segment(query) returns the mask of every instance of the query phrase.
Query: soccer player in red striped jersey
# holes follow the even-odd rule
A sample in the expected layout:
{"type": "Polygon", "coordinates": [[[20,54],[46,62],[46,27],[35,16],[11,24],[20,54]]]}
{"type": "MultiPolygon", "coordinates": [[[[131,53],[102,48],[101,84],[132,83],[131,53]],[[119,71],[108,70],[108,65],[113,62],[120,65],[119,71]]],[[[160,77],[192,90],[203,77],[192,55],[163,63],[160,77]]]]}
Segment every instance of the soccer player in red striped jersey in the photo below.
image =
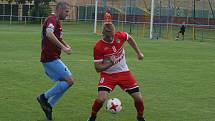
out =
{"type": "Polygon", "coordinates": [[[63,36],[62,27],[61,21],[65,19],[68,15],[69,11],[69,4],[65,2],[60,2],[56,5],[56,9],[54,13],[48,16],[43,25],[42,32],[42,43],[41,54],[41,58],[40,60],[47,75],[52,81],[57,82],[55,86],[38,96],[37,99],[48,120],[52,120],[52,109],[56,103],[62,96],[69,87],[73,85],[74,78],[73,80],[72,74],[66,65],[62,62],[60,57],[61,53],[61,50],[67,54],[70,55],[72,51],[71,47],[63,40],[63,36]]]}
{"type": "Polygon", "coordinates": [[[98,112],[107,98],[108,93],[109,93],[114,90],[115,86],[117,85],[121,87],[121,89],[128,93],[133,99],[137,112],[137,120],[140,121],[145,121],[144,116],[144,106],[142,97],[136,80],[132,74],[131,73],[126,63],[124,46],[126,41],[127,42],[128,42],[135,52],[138,60],[143,60],[144,56],[133,38],[125,32],[115,32],[114,24],[110,23],[105,23],[103,26],[103,39],[102,39],[98,41],[97,42],[94,47],[94,62],[95,68],[98,73],[100,73],[100,80],[98,84],[98,95],[95,100],[92,106],[92,110],[91,115],[88,120],[89,121],[94,121],[96,120],[96,116],[98,112]]]}

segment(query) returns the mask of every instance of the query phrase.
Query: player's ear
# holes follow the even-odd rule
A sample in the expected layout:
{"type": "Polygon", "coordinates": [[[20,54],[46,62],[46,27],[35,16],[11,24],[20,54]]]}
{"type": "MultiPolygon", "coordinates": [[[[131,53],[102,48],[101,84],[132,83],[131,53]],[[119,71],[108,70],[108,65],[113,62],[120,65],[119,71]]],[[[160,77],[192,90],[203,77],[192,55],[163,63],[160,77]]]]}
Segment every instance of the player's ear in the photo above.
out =
{"type": "Polygon", "coordinates": [[[105,38],[106,36],[105,37],[105,32],[102,32],[102,37],[105,38]]]}

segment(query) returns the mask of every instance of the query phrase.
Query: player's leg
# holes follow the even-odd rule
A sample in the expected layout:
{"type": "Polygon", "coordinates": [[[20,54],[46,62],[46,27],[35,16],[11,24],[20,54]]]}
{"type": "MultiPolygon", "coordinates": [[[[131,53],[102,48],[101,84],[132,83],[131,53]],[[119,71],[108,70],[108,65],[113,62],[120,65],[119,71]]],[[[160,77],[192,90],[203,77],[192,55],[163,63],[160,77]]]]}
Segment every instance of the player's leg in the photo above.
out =
{"type": "Polygon", "coordinates": [[[71,85],[66,80],[62,80],[60,81],[52,88],[45,93],[46,94],[50,96],[51,96],[49,100],[49,103],[53,108],[54,106],[58,100],[62,97],[64,93],[68,90],[71,85]]]}
{"type": "Polygon", "coordinates": [[[63,79],[60,79],[60,80],[57,85],[63,85],[63,88],[62,86],[60,87],[61,89],[60,93],[58,93],[51,98],[49,102],[52,107],[54,107],[54,106],[56,103],[63,95],[69,88],[70,87],[74,84],[74,80],[72,76],[71,77],[71,73],[70,71],[66,66],[64,70],[68,70],[66,71],[62,71],[60,72],[64,72],[60,74],[63,79]]]}
{"type": "Polygon", "coordinates": [[[179,38],[180,31],[178,31],[176,38],[176,39],[180,39],[179,38]]]}
{"type": "Polygon", "coordinates": [[[130,94],[134,101],[134,103],[137,113],[137,120],[140,121],[145,121],[144,116],[144,103],[140,92],[139,91],[139,87],[133,87],[135,88],[128,89],[125,91],[129,93],[127,94],[130,94]]]}
{"type": "Polygon", "coordinates": [[[38,96],[37,99],[37,100],[39,103],[46,116],[46,117],[48,120],[52,120],[52,108],[50,104],[49,105],[48,100],[49,99],[45,98],[44,94],[42,94],[38,96]]]}
{"type": "Polygon", "coordinates": [[[119,77],[120,81],[119,82],[119,86],[129,94],[133,98],[135,107],[137,112],[137,120],[140,121],[145,121],[144,118],[143,114],[144,112],[144,105],[143,100],[141,94],[139,90],[139,85],[138,87],[137,82],[133,75],[129,72],[125,72],[127,73],[122,73],[119,77]]]}
{"type": "Polygon", "coordinates": [[[95,121],[98,111],[100,110],[103,105],[103,104],[107,99],[108,93],[110,93],[114,88],[116,84],[114,80],[114,76],[113,78],[112,75],[104,74],[102,74],[98,85],[98,94],[92,106],[91,116],[90,117],[87,121],[95,121]]]}
{"type": "Polygon", "coordinates": [[[137,92],[130,90],[131,91],[130,95],[131,95],[134,101],[134,103],[137,113],[137,120],[140,121],[145,121],[144,116],[144,105],[142,97],[140,92],[138,91],[137,90],[140,90],[138,89],[140,88],[136,89],[136,91],[137,92]]]}
{"type": "Polygon", "coordinates": [[[50,98],[49,103],[53,108],[54,106],[58,100],[62,97],[64,93],[68,90],[70,86],[69,87],[66,81],[61,81],[56,84],[59,85],[55,87],[58,87],[60,84],[62,86],[62,83],[66,83],[67,84],[63,85],[63,88],[61,87],[59,88],[62,88],[59,92],[60,93],[57,93],[53,96],[50,98]]]}
{"type": "Polygon", "coordinates": [[[44,63],[43,64],[46,74],[54,81],[60,80],[57,84],[43,94],[37,97],[38,102],[40,103],[42,108],[45,113],[47,118],[50,120],[52,119],[52,108],[53,108],[55,104],[69,87],[73,84],[73,80],[71,74],[71,73],[68,68],[64,65],[62,61],[58,60],[55,60],[55,61],[44,63]]]}
{"type": "Polygon", "coordinates": [[[49,90],[43,94],[41,95],[44,95],[44,97],[45,100],[48,100],[46,101],[48,108],[49,106],[49,110],[44,110],[44,111],[46,115],[47,119],[52,120],[52,109],[58,100],[62,97],[65,92],[69,87],[66,81],[59,81],[56,85],[49,90]],[[46,96],[45,95],[46,94],[46,95],[54,95],[50,97],[49,98],[45,97],[46,96]]]}
{"type": "MultiPolygon", "coordinates": [[[[40,94],[37,98],[37,100],[40,104],[48,120],[52,120],[52,107],[48,101],[49,100],[48,97],[45,96],[45,93],[40,94]]],[[[43,63],[43,65],[45,72],[50,79],[54,81],[57,81],[57,78],[59,78],[55,73],[50,67],[49,64],[51,63],[47,64],[43,63]]]]}
{"type": "MultiPolygon", "coordinates": [[[[51,104],[52,108],[55,104],[68,88],[73,85],[74,79],[73,80],[72,75],[70,71],[61,60],[56,60],[53,65],[49,65],[52,71],[53,73],[54,71],[54,75],[51,76],[55,80],[59,80],[59,82],[53,87],[46,92],[45,93],[45,97],[49,99],[50,97],[50,99],[49,103],[51,104]]],[[[50,77],[50,72],[49,71],[49,75],[50,77]]]]}
{"type": "Polygon", "coordinates": [[[185,31],[182,31],[181,35],[182,33],[182,40],[184,40],[184,35],[185,31]]]}
{"type": "Polygon", "coordinates": [[[89,119],[87,120],[90,121],[95,121],[97,114],[102,107],[104,102],[106,101],[108,93],[110,92],[106,91],[108,89],[103,90],[103,89],[99,91],[97,96],[93,103],[92,108],[91,115],[89,119]]]}

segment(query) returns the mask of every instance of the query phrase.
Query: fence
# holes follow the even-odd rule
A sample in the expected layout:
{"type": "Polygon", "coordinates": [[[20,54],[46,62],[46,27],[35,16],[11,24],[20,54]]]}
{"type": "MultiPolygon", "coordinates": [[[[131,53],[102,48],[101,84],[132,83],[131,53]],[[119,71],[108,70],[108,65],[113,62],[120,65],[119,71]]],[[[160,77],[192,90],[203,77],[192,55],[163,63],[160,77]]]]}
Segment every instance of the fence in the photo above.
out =
{"type": "MultiPolygon", "coordinates": [[[[210,0],[210,4],[206,0],[202,0],[195,3],[196,7],[194,8],[193,0],[188,1],[184,0],[158,0],[155,2],[154,15],[154,29],[153,31],[156,38],[173,39],[177,30],[178,26],[184,21],[186,22],[188,28],[192,29],[196,29],[198,33],[198,31],[210,30],[215,28],[215,19],[213,13],[215,13],[214,8],[215,2],[210,0]]],[[[141,0],[98,0],[98,24],[97,28],[99,33],[102,23],[104,14],[107,8],[110,8],[113,17],[113,21],[116,26],[117,30],[124,31],[129,33],[138,35],[141,38],[148,37],[148,33],[150,18],[150,12],[151,10],[149,1],[141,0]]],[[[41,22],[45,19],[42,17],[36,17],[30,16],[30,10],[34,6],[30,4],[26,5],[8,4],[0,4],[0,21],[4,21],[12,23],[14,22],[21,23],[32,23],[34,19],[41,22]]],[[[76,21],[93,22],[95,17],[95,0],[88,1],[80,0],[81,2],[74,3],[70,8],[71,12],[70,16],[68,17],[68,21],[76,21]]],[[[56,4],[51,4],[51,7],[54,8],[56,4]]],[[[195,36],[192,32],[191,38],[195,36]]],[[[204,33],[205,32],[199,32],[204,33]]]]}

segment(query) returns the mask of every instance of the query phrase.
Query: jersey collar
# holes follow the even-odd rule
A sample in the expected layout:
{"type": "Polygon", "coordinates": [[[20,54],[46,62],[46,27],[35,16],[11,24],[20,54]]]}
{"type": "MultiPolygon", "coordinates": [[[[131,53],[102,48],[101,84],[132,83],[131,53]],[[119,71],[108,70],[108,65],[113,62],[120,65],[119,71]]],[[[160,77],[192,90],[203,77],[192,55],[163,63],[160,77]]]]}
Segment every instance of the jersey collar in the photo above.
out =
{"type": "Polygon", "coordinates": [[[103,38],[102,40],[103,42],[108,44],[112,44],[114,40],[114,38],[112,42],[106,42],[103,38]]]}

